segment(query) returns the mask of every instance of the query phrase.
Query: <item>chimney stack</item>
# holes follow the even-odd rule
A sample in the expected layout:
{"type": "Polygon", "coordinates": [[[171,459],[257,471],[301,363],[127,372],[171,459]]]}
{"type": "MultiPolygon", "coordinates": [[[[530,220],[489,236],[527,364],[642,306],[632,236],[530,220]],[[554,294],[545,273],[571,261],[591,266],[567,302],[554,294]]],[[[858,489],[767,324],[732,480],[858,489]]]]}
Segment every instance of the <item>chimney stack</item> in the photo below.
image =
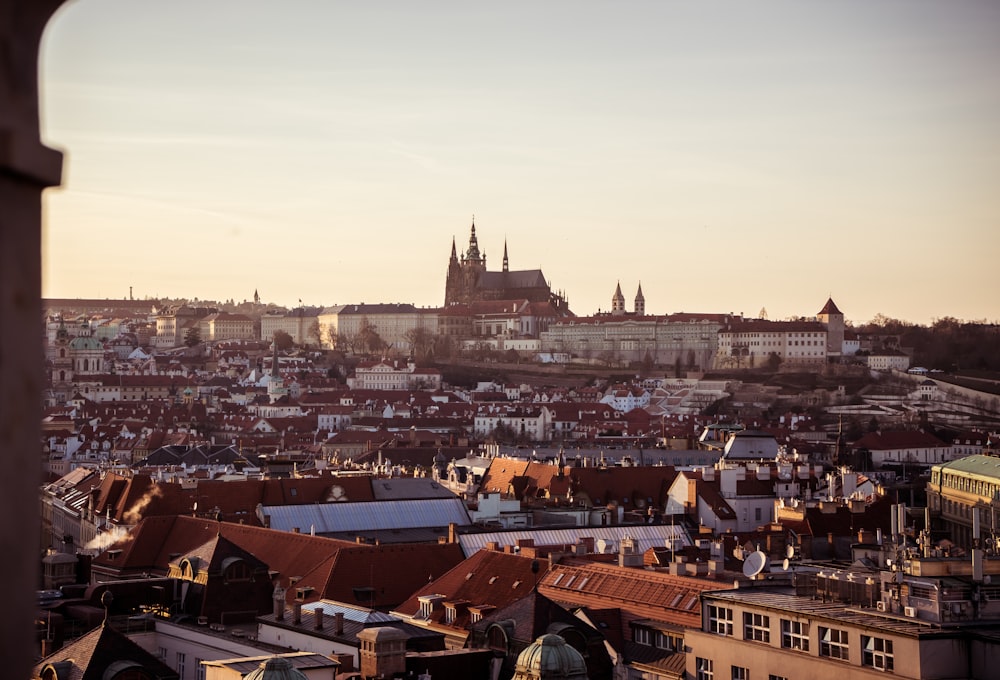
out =
{"type": "Polygon", "coordinates": [[[341,611],[334,614],[334,635],[342,635],[344,631],[344,615],[341,611]]]}
{"type": "Polygon", "coordinates": [[[323,630],[324,612],[324,608],[317,608],[314,610],[315,624],[315,630],[323,630]]]}
{"type": "Polygon", "coordinates": [[[293,605],[293,624],[297,625],[301,624],[301,616],[302,606],[300,602],[295,602],[293,605]]]}

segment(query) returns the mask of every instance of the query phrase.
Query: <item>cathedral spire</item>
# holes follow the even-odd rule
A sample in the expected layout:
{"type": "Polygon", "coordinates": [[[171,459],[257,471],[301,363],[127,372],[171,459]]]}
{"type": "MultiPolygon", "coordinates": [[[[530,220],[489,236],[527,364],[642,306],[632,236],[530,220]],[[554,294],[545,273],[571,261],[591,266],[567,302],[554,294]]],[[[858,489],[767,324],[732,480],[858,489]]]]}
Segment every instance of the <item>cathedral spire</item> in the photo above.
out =
{"type": "Polygon", "coordinates": [[[453,239],[451,251],[450,262],[457,262],[458,257],[457,256],[457,251],[455,238],[453,235],[453,239]]]}
{"type": "Polygon", "coordinates": [[[469,245],[466,255],[466,259],[476,263],[485,264],[484,260],[485,258],[481,255],[476,234],[476,229],[473,215],[469,245]]]}
{"type": "Polygon", "coordinates": [[[502,272],[509,272],[509,266],[507,244],[506,240],[505,238],[502,268],[502,272]]]}
{"type": "Polygon", "coordinates": [[[638,288],[635,298],[634,305],[634,311],[637,316],[645,316],[645,301],[640,282],[638,288]]]}

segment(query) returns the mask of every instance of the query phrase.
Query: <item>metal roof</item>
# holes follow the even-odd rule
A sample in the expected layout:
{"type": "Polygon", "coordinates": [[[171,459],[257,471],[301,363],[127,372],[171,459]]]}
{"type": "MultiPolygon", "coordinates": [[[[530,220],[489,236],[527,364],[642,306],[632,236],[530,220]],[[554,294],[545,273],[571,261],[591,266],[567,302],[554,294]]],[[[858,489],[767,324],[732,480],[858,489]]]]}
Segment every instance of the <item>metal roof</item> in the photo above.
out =
{"type": "Polygon", "coordinates": [[[462,499],[456,498],[399,501],[389,500],[374,502],[346,502],[303,505],[268,506],[262,507],[262,514],[270,516],[270,528],[289,532],[297,527],[302,533],[329,534],[339,532],[401,529],[446,526],[452,523],[462,526],[472,524],[462,499]]]}
{"type": "Polygon", "coordinates": [[[396,478],[380,479],[372,478],[371,483],[373,494],[376,500],[401,500],[414,499],[457,498],[456,494],[430,478],[396,478]]]}
{"type": "Polygon", "coordinates": [[[945,472],[956,471],[985,477],[993,479],[1000,478],[1000,457],[976,454],[974,454],[952,461],[935,466],[945,472]]]}
{"type": "Polygon", "coordinates": [[[343,614],[345,620],[353,621],[365,624],[390,623],[401,621],[398,617],[393,616],[377,611],[351,605],[327,599],[301,605],[303,611],[313,612],[317,609],[324,609],[324,616],[333,616],[339,613],[343,614]]]}
{"type": "Polygon", "coordinates": [[[622,538],[627,537],[634,539],[639,552],[644,552],[650,548],[660,548],[668,546],[668,540],[673,539],[675,548],[686,547],[692,545],[691,538],[685,528],[679,525],[630,525],[606,527],[577,527],[562,529],[550,529],[503,531],[459,535],[458,540],[466,557],[485,547],[487,543],[496,542],[500,545],[516,545],[519,539],[533,539],[536,546],[577,544],[581,538],[593,538],[597,541],[602,539],[607,542],[606,552],[616,552],[622,538]]]}

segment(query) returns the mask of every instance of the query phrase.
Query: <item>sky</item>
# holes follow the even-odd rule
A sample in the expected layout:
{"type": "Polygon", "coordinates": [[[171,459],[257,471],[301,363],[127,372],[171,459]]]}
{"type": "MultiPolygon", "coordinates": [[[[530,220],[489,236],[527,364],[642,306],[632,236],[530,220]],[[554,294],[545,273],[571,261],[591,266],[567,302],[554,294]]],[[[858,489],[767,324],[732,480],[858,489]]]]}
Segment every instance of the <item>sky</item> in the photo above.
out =
{"type": "Polygon", "coordinates": [[[580,316],[608,309],[619,281],[629,306],[641,282],[648,313],[728,312],[779,319],[816,315],[831,295],[848,320],[862,324],[879,314],[925,324],[941,317],[1000,322],[1000,67],[1000,3],[936,0],[805,2],[432,2],[71,0],[50,23],[41,48],[42,139],[65,152],[63,186],[44,193],[43,294],[52,297],[174,297],[240,301],[254,296],[283,305],[394,302],[440,307],[452,240],[466,249],[473,215],[489,270],[499,270],[505,241],[512,269],[540,269],[580,316]]]}

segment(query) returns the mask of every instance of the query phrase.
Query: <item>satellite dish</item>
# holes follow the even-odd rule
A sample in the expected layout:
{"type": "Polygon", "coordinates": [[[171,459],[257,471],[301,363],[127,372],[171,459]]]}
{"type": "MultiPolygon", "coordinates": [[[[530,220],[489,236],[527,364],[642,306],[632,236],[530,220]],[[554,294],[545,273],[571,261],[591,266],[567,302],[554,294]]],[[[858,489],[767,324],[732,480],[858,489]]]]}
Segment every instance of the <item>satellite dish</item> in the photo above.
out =
{"type": "Polygon", "coordinates": [[[766,563],[767,557],[762,551],[755,551],[746,557],[743,566],[743,572],[746,577],[752,579],[762,572],[766,563]]]}
{"type": "Polygon", "coordinates": [[[786,558],[783,560],[782,567],[783,571],[788,571],[790,564],[789,560],[790,559],[786,558]]]}
{"type": "Polygon", "coordinates": [[[789,560],[793,559],[794,555],[794,546],[790,545],[788,545],[786,549],[786,558],[789,560]]]}
{"type": "Polygon", "coordinates": [[[607,548],[607,542],[603,539],[599,539],[596,543],[597,550],[599,554],[604,554],[607,548]]]}

